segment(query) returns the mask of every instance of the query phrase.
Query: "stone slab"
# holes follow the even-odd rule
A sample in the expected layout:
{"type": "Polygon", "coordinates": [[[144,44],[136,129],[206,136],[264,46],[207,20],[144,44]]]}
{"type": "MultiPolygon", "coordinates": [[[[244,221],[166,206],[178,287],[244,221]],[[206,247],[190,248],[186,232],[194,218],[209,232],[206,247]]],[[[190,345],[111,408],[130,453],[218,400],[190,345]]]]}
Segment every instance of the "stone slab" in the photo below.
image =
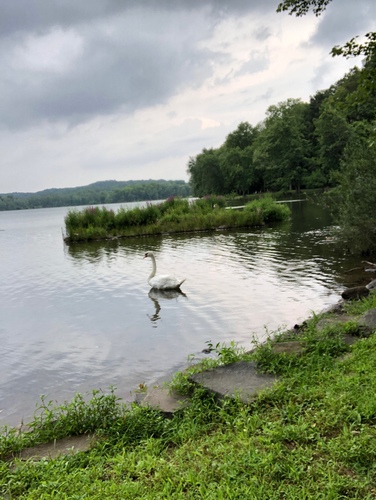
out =
{"type": "Polygon", "coordinates": [[[187,397],[178,394],[173,391],[170,391],[168,387],[160,386],[150,388],[147,392],[141,403],[143,406],[147,405],[159,410],[167,416],[172,416],[176,412],[187,406],[188,402],[187,397]]]}
{"type": "Polygon", "coordinates": [[[316,330],[319,332],[323,330],[327,327],[334,327],[345,323],[349,321],[353,321],[357,319],[352,316],[350,316],[346,314],[341,314],[343,315],[334,315],[330,317],[323,318],[319,320],[316,326],[316,330]]]}
{"type": "Polygon", "coordinates": [[[255,399],[259,392],[273,385],[278,379],[276,376],[258,373],[254,363],[245,361],[240,361],[235,363],[219,367],[196,374],[189,377],[191,381],[201,386],[214,393],[220,398],[229,397],[239,397],[241,401],[248,403],[255,399]]]}
{"type": "Polygon", "coordinates": [[[370,309],[363,314],[359,321],[360,325],[364,327],[368,330],[369,333],[372,333],[376,331],[376,309],[374,308],[375,309],[370,309]]]}
{"type": "Polygon", "coordinates": [[[29,459],[36,460],[40,460],[45,458],[50,459],[54,459],[61,455],[72,455],[79,452],[89,451],[95,437],[88,435],[82,435],[80,436],[73,436],[57,440],[53,442],[37,445],[33,447],[23,449],[19,454],[18,457],[25,460],[29,459]]]}
{"type": "Polygon", "coordinates": [[[281,341],[283,342],[279,342],[272,345],[272,351],[277,354],[283,354],[281,353],[289,354],[293,354],[300,355],[305,351],[306,347],[305,348],[305,343],[301,341],[281,341]]]}

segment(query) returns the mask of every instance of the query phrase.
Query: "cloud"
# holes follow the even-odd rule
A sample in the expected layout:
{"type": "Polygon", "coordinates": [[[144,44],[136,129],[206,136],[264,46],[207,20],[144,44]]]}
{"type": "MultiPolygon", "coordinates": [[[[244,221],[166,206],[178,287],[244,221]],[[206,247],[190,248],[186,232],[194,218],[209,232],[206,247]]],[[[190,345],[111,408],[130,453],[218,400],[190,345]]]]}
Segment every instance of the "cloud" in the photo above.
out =
{"type": "Polygon", "coordinates": [[[17,190],[34,190],[93,182],[100,179],[159,178],[186,178],[186,166],[189,156],[197,154],[204,147],[218,147],[241,120],[255,124],[264,117],[267,107],[292,96],[306,99],[317,90],[333,83],[352,65],[352,61],[329,58],[330,48],[358,33],[362,33],[375,17],[374,0],[359,0],[355,10],[350,0],[333,0],[324,15],[318,18],[312,15],[301,18],[276,13],[277,0],[146,0],[105,0],[50,2],[42,0],[13,0],[0,3],[0,145],[2,153],[2,192],[17,190]]]}
{"type": "Polygon", "coordinates": [[[374,28],[374,21],[376,18],[376,3],[369,0],[357,0],[355,4],[353,0],[332,0],[324,14],[320,19],[317,30],[310,40],[311,44],[322,46],[329,50],[335,45],[341,45],[356,35],[363,35],[369,30],[374,28]]]}

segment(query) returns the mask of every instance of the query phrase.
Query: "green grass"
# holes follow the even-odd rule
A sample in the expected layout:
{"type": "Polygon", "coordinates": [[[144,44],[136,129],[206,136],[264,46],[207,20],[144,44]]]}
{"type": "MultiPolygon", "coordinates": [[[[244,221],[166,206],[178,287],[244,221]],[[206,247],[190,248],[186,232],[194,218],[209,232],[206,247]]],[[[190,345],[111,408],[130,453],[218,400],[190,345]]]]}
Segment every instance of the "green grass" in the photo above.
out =
{"type": "MultiPolygon", "coordinates": [[[[278,373],[281,381],[260,394],[253,404],[247,405],[235,400],[226,400],[221,404],[203,390],[193,388],[185,372],[174,378],[173,387],[191,394],[191,405],[170,419],[165,419],[155,410],[134,406],[126,409],[111,391],[108,395],[95,392],[92,399],[86,402],[79,396],[72,402],[55,409],[44,401],[39,415],[32,424],[32,431],[23,435],[9,429],[0,441],[2,457],[0,464],[0,497],[26,499],[104,499],[163,499],[167,498],[182,499],[376,499],[376,333],[349,346],[343,342],[341,327],[329,327],[319,332],[315,329],[319,317],[313,317],[298,338],[307,346],[302,355],[274,354],[271,348],[272,340],[259,346],[250,354],[232,344],[228,346],[208,343],[217,355],[216,360],[206,361],[202,367],[193,366],[190,371],[245,358],[255,360],[264,371],[278,373]],[[6,458],[24,446],[81,431],[97,432],[98,440],[89,452],[37,462],[6,458]]],[[[375,306],[376,296],[348,305],[355,315],[375,306]]],[[[293,336],[280,331],[277,336],[281,341],[293,336]]],[[[343,329],[348,332],[354,328],[354,322],[348,322],[343,329]]]]}
{"type": "Polygon", "coordinates": [[[122,208],[116,213],[104,207],[88,207],[80,211],[70,210],[65,218],[65,224],[68,242],[94,240],[110,238],[187,232],[209,230],[220,228],[252,227],[286,219],[290,213],[289,208],[285,205],[276,203],[268,196],[248,203],[244,210],[237,210],[225,209],[225,200],[221,197],[211,196],[191,202],[185,199],[171,198],[160,204],[149,204],[145,207],[139,207],[129,210],[122,208]]]}

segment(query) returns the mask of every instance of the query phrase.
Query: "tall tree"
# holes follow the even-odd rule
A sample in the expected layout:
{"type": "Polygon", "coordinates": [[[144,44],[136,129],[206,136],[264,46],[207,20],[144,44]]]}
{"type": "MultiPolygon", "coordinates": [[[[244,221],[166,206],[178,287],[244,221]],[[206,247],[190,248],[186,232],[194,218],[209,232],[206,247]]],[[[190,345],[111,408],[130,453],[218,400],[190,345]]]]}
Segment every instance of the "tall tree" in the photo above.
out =
{"type": "Polygon", "coordinates": [[[322,173],[325,179],[325,184],[330,186],[334,184],[334,179],[333,174],[339,170],[340,166],[340,162],[345,148],[350,138],[351,128],[343,114],[334,106],[327,102],[320,114],[319,118],[316,121],[316,132],[319,144],[319,156],[322,173]]]}
{"type": "Polygon", "coordinates": [[[375,217],[376,209],[376,134],[373,126],[366,122],[358,122],[353,125],[354,132],[345,150],[339,177],[340,182],[335,191],[334,204],[339,225],[341,229],[339,234],[341,239],[349,250],[354,252],[371,254],[376,252],[376,221],[375,217]]]}
{"type": "Polygon", "coordinates": [[[201,153],[196,156],[189,159],[187,171],[190,176],[190,182],[194,196],[204,196],[210,194],[225,194],[223,174],[221,170],[220,163],[219,153],[217,149],[208,149],[204,148],[201,153]]]}
{"type": "Polygon", "coordinates": [[[303,177],[307,170],[310,153],[310,147],[307,138],[306,118],[309,105],[297,99],[290,99],[286,101],[269,107],[260,133],[256,141],[254,160],[255,159],[256,166],[265,168],[264,187],[271,190],[282,189],[295,189],[300,191],[303,177]]]}

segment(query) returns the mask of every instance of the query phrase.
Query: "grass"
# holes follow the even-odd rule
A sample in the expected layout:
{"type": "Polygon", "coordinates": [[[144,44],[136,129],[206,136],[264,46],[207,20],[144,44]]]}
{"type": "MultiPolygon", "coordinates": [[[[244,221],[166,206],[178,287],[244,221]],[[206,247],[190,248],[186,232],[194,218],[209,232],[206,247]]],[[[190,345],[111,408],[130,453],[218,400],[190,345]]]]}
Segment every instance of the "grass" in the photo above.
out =
{"type": "MultiPolygon", "coordinates": [[[[55,409],[44,401],[28,433],[21,434],[9,428],[0,441],[0,497],[26,499],[101,499],[105,498],[188,499],[372,499],[376,498],[376,333],[350,346],[343,342],[343,331],[353,331],[354,323],[350,321],[342,327],[328,327],[318,333],[316,326],[320,318],[314,315],[298,338],[307,345],[302,355],[275,354],[271,348],[272,339],[259,346],[250,354],[232,344],[228,346],[208,342],[217,359],[207,360],[201,368],[242,359],[253,359],[265,371],[279,374],[280,380],[274,387],[261,393],[250,406],[232,399],[220,403],[204,391],[190,385],[187,373],[179,374],[173,381],[174,388],[191,394],[191,405],[167,420],[157,411],[136,406],[125,408],[112,391],[106,395],[95,391],[90,402],[79,396],[72,402],[55,409]],[[95,431],[98,439],[89,452],[37,462],[8,458],[23,446],[69,434],[95,431]]],[[[376,294],[347,306],[349,314],[360,314],[376,306],[376,294]]],[[[289,333],[277,332],[278,341],[296,338],[289,333]]],[[[201,369],[194,365],[190,371],[201,369]]]]}
{"type": "Polygon", "coordinates": [[[222,197],[210,196],[193,202],[183,199],[171,197],[163,203],[155,204],[149,204],[145,207],[139,207],[129,210],[122,208],[116,213],[104,207],[88,207],[80,211],[70,210],[65,218],[66,236],[66,242],[97,240],[101,239],[170,233],[210,230],[221,228],[252,227],[286,219],[290,213],[289,208],[285,205],[275,203],[272,198],[268,196],[248,203],[243,210],[237,210],[225,209],[225,201],[222,197]]]}

